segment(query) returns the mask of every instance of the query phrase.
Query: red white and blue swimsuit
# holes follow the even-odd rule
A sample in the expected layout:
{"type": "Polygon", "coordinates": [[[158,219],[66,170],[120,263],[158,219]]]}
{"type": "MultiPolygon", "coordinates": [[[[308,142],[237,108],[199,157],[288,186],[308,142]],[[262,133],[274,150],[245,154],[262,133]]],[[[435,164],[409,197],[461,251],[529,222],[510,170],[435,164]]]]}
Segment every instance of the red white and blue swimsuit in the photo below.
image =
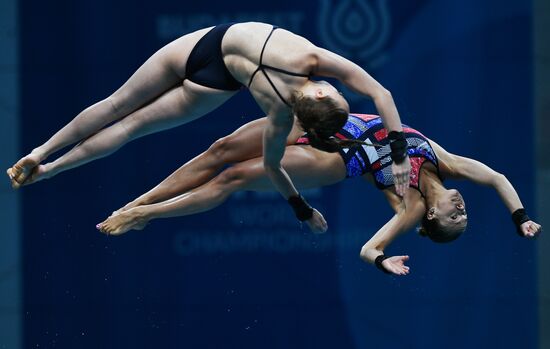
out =
{"type": "MultiPolygon", "coordinates": [[[[335,134],[335,138],[361,140],[368,144],[377,144],[382,147],[363,145],[350,148],[345,148],[339,151],[344,161],[348,178],[360,176],[366,173],[372,173],[377,187],[382,190],[394,185],[394,181],[391,168],[392,160],[390,156],[391,151],[387,132],[380,117],[376,115],[356,114],[350,114],[347,122],[339,132],[335,134]]],[[[419,173],[422,166],[426,161],[431,162],[439,173],[437,157],[427,138],[418,131],[402,124],[407,144],[407,153],[411,162],[410,186],[419,190],[419,173]]],[[[310,144],[307,135],[297,140],[296,144],[310,144]]]]}

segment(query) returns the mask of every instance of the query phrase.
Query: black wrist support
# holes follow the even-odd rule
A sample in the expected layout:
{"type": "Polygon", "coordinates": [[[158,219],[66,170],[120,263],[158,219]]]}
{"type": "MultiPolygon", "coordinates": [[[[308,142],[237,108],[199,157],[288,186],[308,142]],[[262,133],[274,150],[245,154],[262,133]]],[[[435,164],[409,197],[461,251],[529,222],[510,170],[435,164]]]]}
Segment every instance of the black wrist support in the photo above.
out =
{"type": "Polygon", "coordinates": [[[520,208],[513,212],[512,217],[512,219],[517,229],[516,230],[518,234],[522,237],[524,237],[524,235],[521,230],[521,225],[526,222],[530,220],[529,216],[527,215],[525,210],[524,208],[520,208]]]}
{"type": "Polygon", "coordinates": [[[296,196],[292,196],[288,198],[288,202],[294,211],[296,216],[299,221],[305,221],[310,219],[313,215],[313,209],[304,199],[301,195],[296,196]]]}
{"type": "Polygon", "coordinates": [[[407,155],[407,142],[403,132],[393,131],[388,133],[388,138],[390,141],[391,154],[390,155],[393,161],[397,164],[401,164],[405,159],[407,155]]]}
{"type": "Polygon", "coordinates": [[[375,259],[375,263],[376,267],[382,271],[387,274],[391,274],[391,272],[386,269],[382,264],[382,262],[386,259],[391,257],[389,256],[387,256],[383,254],[378,256],[375,259]]]}

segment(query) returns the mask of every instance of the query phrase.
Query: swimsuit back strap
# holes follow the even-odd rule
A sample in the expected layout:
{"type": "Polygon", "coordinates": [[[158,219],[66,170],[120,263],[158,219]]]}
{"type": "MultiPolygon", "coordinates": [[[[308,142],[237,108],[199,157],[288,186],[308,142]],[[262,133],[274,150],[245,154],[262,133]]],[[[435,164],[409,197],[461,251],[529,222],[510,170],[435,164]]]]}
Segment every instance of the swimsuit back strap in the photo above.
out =
{"type": "Polygon", "coordinates": [[[278,90],[271,79],[270,78],[266,71],[263,69],[261,69],[262,72],[273,89],[282,102],[289,107],[291,107],[291,106],[284,98],[278,90]]]}
{"type": "Polygon", "coordinates": [[[259,66],[262,66],[263,59],[263,55],[267,44],[271,37],[273,33],[278,27],[273,26],[273,27],[265,41],[261,51],[259,63],[259,66]]]}
{"type": "Polygon", "coordinates": [[[253,73],[250,78],[248,85],[248,88],[250,88],[251,83],[252,83],[255,76],[258,71],[260,71],[260,66],[258,66],[258,67],[253,73]]]}
{"type": "Polygon", "coordinates": [[[258,67],[253,73],[250,78],[248,85],[249,88],[256,74],[261,71],[277,95],[283,103],[289,107],[291,106],[284,98],[278,90],[273,82],[265,70],[267,69],[289,75],[299,77],[305,77],[309,78],[311,75],[307,74],[296,73],[268,65],[263,64],[263,57],[265,50],[267,44],[271,37],[273,33],[279,27],[273,26],[268,36],[265,41],[261,51],[258,67]]]}
{"type": "Polygon", "coordinates": [[[309,78],[311,74],[307,74],[297,73],[289,71],[279,68],[263,64],[261,67],[264,69],[269,69],[278,72],[288,75],[299,77],[304,77],[309,78]]]}
{"type": "Polygon", "coordinates": [[[267,44],[273,33],[278,27],[273,26],[272,29],[269,34],[265,41],[261,51],[258,67],[257,68],[251,76],[250,80],[249,81],[248,86],[249,88],[251,84],[255,75],[258,71],[262,69],[263,65],[262,63],[263,59],[263,55],[267,44]]]}

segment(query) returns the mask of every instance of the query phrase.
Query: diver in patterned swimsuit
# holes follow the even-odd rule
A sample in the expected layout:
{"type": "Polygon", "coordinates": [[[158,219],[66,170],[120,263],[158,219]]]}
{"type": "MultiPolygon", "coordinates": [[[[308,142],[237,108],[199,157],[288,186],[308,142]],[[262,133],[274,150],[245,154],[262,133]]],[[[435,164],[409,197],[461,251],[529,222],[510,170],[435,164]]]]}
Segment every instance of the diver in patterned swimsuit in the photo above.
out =
{"type": "MultiPolygon", "coordinates": [[[[392,162],[388,133],[384,128],[380,117],[375,115],[355,114],[350,114],[347,122],[341,130],[334,135],[338,139],[351,139],[363,141],[365,145],[354,147],[337,149],[343,159],[346,166],[346,177],[348,178],[360,176],[369,173],[373,176],[375,185],[382,190],[394,185],[394,180],[390,166],[392,162]]],[[[419,132],[405,125],[402,125],[407,143],[407,151],[411,164],[411,171],[409,185],[418,190],[419,174],[420,168],[425,161],[429,161],[438,169],[437,158],[426,137],[419,132]]],[[[307,134],[297,140],[295,144],[310,144],[307,134]]]]}
{"type": "MultiPolygon", "coordinates": [[[[363,140],[365,144],[332,153],[321,151],[307,144],[312,140],[303,136],[303,130],[296,124],[286,141],[288,145],[282,162],[300,188],[311,188],[338,183],[346,178],[359,176],[375,184],[385,195],[396,214],[362,247],[361,256],[365,261],[372,263],[385,272],[406,275],[410,269],[404,264],[408,256],[385,256],[382,250],[400,234],[421,223],[420,233],[436,242],[451,242],[465,230],[467,223],[466,205],[460,193],[454,189],[446,189],[442,183],[444,178],[467,179],[481,185],[491,186],[495,189],[510,212],[518,233],[522,236],[532,238],[542,231],[542,227],[528,217],[517,193],[506,177],[476,160],[449,153],[436,143],[410,127],[403,125],[407,146],[407,152],[413,164],[410,179],[410,187],[404,196],[397,195],[389,167],[390,163],[387,134],[378,115],[349,114],[347,124],[334,136],[341,139],[363,140]]],[[[251,144],[258,145],[262,134],[258,130],[267,121],[263,118],[245,125],[230,135],[216,142],[206,151],[183,166],[154,188],[123,207],[97,226],[101,232],[112,235],[119,235],[131,229],[143,229],[151,219],[190,215],[209,210],[221,204],[234,192],[244,190],[274,190],[264,171],[261,157],[253,157],[261,153],[261,149],[246,148],[251,144]],[[235,156],[242,157],[250,154],[250,160],[237,163],[218,174],[222,167],[233,162],[235,156]],[[201,186],[191,179],[197,176],[203,181],[201,186]]]]}

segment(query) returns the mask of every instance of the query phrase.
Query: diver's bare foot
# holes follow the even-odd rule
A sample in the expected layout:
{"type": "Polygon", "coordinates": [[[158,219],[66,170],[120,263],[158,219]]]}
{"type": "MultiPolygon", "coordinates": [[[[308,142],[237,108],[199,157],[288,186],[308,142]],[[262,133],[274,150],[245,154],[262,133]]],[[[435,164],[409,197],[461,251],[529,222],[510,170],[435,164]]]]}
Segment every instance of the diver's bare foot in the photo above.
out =
{"type": "Polygon", "coordinates": [[[30,174],[27,178],[21,185],[22,186],[26,186],[37,182],[41,180],[49,178],[52,175],[48,172],[47,167],[47,165],[39,165],[35,167],[34,167],[30,174]]]}
{"type": "Polygon", "coordinates": [[[124,206],[115,212],[120,213],[121,213],[132,209],[138,206],[144,205],[141,203],[136,201],[132,201],[124,206]]]}
{"type": "Polygon", "coordinates": [[[42,159],[38,154],[32,153],[21,159],[9,169],[6,172],[10,179],[13,188],[17,189],[23,185],[35,167],[39,165],[42,159]]]}
{"type": "MultiPolygon", "coordinates": [[[[139,206],[145,205],[146,204],[137,201],[133,201],[120,208],[112,213],[111,216],[117,215],[123,212],[127,211],[136,207],[139,206]]],[[[141,230],[140,228],[139,230],[141,230]]]]}
{"type": "Polygon", "coordinates": [[[96,228],[102,232],[108,235],[120,235],[132,229],[137,230],[141,230],[147,225],[148,221],[146,217],[141,213],[139,209],[132,209],[119,213],[120,214],[113,215],[108,218],[103,222],[97,225],[96,228]]]}

